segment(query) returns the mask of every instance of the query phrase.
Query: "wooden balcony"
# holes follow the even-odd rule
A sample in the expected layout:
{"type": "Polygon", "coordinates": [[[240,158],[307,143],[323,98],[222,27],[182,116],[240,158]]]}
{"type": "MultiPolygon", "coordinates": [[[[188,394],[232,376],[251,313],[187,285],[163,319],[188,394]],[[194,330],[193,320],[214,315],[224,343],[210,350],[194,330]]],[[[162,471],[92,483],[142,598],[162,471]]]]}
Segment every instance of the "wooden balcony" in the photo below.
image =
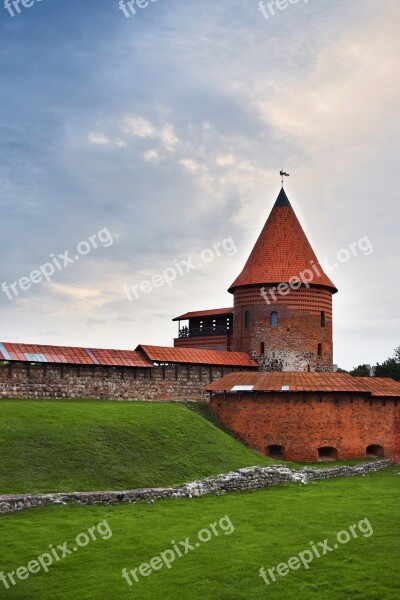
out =
{"type": "Polygon", "coordinates": [[[215,326],[193,327],[188,327],[186,326],[179,329],[179,338],[191,338],[211,336],[225,336],[229,335],[233,332],[230,327],[223,325],[217,325],[215,326]]]}

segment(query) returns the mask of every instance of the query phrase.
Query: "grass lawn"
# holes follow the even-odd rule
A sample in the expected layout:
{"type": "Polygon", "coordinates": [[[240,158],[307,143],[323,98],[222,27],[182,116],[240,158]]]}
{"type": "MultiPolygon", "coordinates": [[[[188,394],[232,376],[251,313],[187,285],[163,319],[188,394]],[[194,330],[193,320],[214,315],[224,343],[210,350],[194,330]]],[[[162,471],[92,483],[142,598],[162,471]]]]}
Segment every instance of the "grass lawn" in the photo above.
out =
{"type": "Polygon", "coordinates": [[[172,485],[246,466],[271,464],[275,462],[254,452],[181,404],[137,402],[127,403],[86,400],[44,400],[12,401],[2,400],[0,404],[0,494],[63,491],[83,491],[172,485]]]}
{"type": "Polygon", "coordinates": [[[98,539],[52,566],[47,574],[41,572],[31,576],[7,591],[0,582],[0,597],[22,600],[102,600],[139,598],[143,600],[185,600],[189,599],[224,600],[255,599],[294,600],[397,600],[400,596],[400,521],[399,516],[400,482],[399,467],[394,467],[370,476],[330,480],[304,486],[290,485],[244,494],[228,494],[221,497],[204,497],[199,499],[162,501],[157,503],[107,507],[53,507],[0,517],[1,555],[1,571],[14,571],[48,550],[49,543],[56,546],[67,540],[71,548],[78,534],[106,519],[113,532],[111,539],[98,539]],[[257,572],[262,565],[268,569],[310,547],[310,540],[316,543],[328,538],[332,546],[338,532],[365,518],[369,520],[374,532],[370,537],[359,536],[324,556],[313,561],[309,569],[296,570],[267,587],[257,572]],[[192,543],[197,539],[197,532],[227,514],[235,530],[231,535],[221,534],[174,562],[170,570],[164,567],[129,587],[121,575],[122,568],[134,569],[171,546],[171,540],[180,541],[189,536],[192,543]]]}
{"type": "MultiPolygon", "coordinates": [[[[173,485],[247,466],[262,466],[280,463],[252,451],[213,423],[209,422],[180,403],[116,402],[85,400],[0,400],[0,494],[69,491],[87,491],[173,485]]],[[[357,464],[363,460],[317,463],[318,468],[329,467],[338,464],[357,464]]],[[[301,464],[287,463],[290,468],[300,468],[301,464]]]]}

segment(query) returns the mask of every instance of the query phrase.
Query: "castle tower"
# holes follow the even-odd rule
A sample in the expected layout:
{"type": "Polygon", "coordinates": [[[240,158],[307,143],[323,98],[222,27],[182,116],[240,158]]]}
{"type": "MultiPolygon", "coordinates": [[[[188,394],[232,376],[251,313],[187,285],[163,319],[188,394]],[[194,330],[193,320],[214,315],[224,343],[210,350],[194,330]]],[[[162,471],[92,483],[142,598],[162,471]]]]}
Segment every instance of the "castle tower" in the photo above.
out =
{"type": "Polygon", "coordinates": [[[234,295],[234,313],[232,351],[245,351],[258,360],[261,369],[267,371],[333,371],[332,320],[332,296],[338,290],[324,272],[308,240],[282,187],[278,197],[265,225],[241,273],[228,290],[234,295]]]}

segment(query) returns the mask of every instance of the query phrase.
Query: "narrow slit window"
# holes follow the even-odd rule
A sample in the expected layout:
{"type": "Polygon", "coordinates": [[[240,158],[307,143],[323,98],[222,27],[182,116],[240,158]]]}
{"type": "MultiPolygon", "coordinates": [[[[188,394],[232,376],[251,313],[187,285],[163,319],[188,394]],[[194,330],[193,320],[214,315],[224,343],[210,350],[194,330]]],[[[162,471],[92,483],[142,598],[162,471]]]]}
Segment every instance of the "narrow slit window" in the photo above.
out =
{"type": "Polygon", "coordinates": [[[271,313],[270,319],[270,323],[272,327],[277,327],[279,322],[278,313],[275,311],[271,313]]]}

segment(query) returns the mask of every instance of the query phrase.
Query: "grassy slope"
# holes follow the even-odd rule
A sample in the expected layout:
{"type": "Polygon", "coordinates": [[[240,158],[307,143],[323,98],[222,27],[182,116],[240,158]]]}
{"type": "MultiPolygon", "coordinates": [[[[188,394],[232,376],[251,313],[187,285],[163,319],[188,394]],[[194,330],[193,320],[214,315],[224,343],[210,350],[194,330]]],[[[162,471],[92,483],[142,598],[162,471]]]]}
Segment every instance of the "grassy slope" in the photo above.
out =
{"type": "Polygon", "coordinates": [[[245,494],[229,494],[225,496],[111,507],[58,507],[28,511],[0,518],[1,554],[1,569],[7,572],[27,563],[48,549],[49,544],[61,544],[66,540],[73,546],[75,536],[106,518],[113,532],[111,539],[96,541],[55,565],[47,575],[40,573],[18,583],[17,587],[9,591],[0,590],[0,596],[20,600],[81,600],[99,600],[139,598],[143,600],[188,600],[201,598],[207,600],[266,600],[397,600],[400,596],[400,577],[398,567],[400,551],[400,522],[398,516],[398,506],[400,495],[400,477],[396,467],[368,477],[342,478],[305,486],[287,486],[245,494]],[[169,571],[165,567],[129,588],[121,576],[122,567],[131,569],[149,560],[171,546],[171,540],[195,539],[199,530],[218,520],[227,514],[236,528],[231,536],[220,535],[189,554],[175,561],[169,571]],[[360,537],[313,562],[309,570],[292,571],[267,588],[258,574],[260,566],[270,568],[307,548],[311,540],[316,543],[327,538],[332,545],[337,533],[364,518],[368,518],[375,532],[370,538],[360,537]]]}
{"type": "Polygon", "coordinates": [[[63,401],[0,401],[0,494],[10,493],[118,489],[175,484],[245,466],[270,464],[274,461],[257,454],[182,405],[157,403],[125,403],[90,401],[63,401]]]}

